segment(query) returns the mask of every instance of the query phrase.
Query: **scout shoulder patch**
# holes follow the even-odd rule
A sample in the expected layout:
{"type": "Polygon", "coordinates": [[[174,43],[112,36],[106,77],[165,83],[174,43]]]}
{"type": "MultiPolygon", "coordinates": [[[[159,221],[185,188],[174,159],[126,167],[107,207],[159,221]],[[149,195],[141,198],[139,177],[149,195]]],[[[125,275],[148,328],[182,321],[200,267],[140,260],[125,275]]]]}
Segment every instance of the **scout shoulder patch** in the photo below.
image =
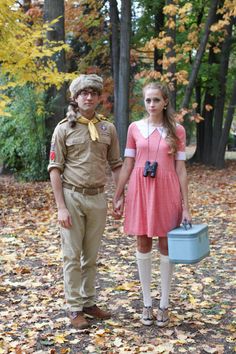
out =
{"type": "Polygon", "coordinates": [[[55,150],[55,146],[54,142],[51,143],[50,154],[50,161],[53,162],[54,162],[56,157],[55,150]]]}
{"type": "Polygon", "coordinates": [[[104,133],[108,131],[107,124],[103,123],[101,123],[100,128],[100,130],[104,133]]]}
{"type": "Polygon", "coordinates": [[[51,151],[50,154],[50,161],[54,162],[56,157],[55,151],[51,151]]]}

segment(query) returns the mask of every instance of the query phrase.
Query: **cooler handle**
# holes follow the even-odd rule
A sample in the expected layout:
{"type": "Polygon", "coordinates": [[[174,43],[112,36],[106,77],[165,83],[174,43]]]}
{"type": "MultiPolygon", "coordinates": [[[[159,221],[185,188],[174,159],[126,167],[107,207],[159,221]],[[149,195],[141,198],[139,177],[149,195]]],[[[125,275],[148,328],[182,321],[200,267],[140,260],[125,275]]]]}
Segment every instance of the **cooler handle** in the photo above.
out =
{"type": "Polygon", "coordinates": [[[192,224],[185,219],[184,220],[182,224],[182,225],[186,231],[187,231],[187,230],[192,228],[192,224]]]}

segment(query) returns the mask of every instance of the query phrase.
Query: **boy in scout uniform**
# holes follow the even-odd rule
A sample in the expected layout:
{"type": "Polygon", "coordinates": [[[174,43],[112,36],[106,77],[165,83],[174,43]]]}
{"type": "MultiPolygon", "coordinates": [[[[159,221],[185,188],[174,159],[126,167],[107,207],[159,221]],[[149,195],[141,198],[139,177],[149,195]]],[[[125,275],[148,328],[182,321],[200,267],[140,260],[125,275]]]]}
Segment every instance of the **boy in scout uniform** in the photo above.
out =
{"type": "Polygon", "coordinates": [[[122,161],[120,155],[118,139],[115,126],[109,122],[101,115],[97,114],[95,110],[100,101],[100,97],[103,87],[103,79],[92,73],[91,75],[81,75],[71,82],[70,89],[72,101],[68,109],[67,117],[57,125],[52,136],[50,158],[48,169],[58,211],[58,221],[60,225],[62,244],[65,295],[70,320],[73,326],[80,329],[88,328],[89,324],[86,317],[90,316],[99,319],[110,319],[110,313],[99,308],[95,303],[95,287],[96,261],[98,252],[105,226],[107,210],[107,204],[104,192],[106,164],[108,162],[111,168],[114,181],[117,182],[122,161]]]}

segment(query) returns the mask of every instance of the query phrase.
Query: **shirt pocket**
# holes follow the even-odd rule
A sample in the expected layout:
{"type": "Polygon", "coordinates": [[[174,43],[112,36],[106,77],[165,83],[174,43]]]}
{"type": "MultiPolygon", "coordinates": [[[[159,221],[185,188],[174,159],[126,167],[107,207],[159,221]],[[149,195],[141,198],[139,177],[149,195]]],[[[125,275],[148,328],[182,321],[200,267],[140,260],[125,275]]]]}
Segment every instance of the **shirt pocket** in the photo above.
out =
{"type": "Polygon", "coordinates": [[[76,158],[87,149],[88,142],[83,138],[74,138],[70,137],[72,138],[67,139],[66,143],[67,151],[67,159],[72,159],[76,158]]]}
{"type": "Polygon", "coordinates": [[[108,135],[100,135],[99,140],[100,141],[93,142],[93,152],[97,159],[107,160],[107,156],[109,147],[111,143],[111,137],[108,135]]]}

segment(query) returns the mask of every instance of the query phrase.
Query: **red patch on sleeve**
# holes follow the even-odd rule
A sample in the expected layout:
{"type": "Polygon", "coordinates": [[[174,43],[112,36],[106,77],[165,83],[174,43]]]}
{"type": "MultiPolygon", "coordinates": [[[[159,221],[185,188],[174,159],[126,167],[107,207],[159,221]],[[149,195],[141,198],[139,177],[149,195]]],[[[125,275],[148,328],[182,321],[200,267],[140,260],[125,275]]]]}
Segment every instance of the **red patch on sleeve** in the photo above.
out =
{"type": "Polygon", "coordinates": [[[50,154],[50,160],[53,161],[55,160],[56,154],[55,156],[55,151],[51,151],[50,154]]]}

